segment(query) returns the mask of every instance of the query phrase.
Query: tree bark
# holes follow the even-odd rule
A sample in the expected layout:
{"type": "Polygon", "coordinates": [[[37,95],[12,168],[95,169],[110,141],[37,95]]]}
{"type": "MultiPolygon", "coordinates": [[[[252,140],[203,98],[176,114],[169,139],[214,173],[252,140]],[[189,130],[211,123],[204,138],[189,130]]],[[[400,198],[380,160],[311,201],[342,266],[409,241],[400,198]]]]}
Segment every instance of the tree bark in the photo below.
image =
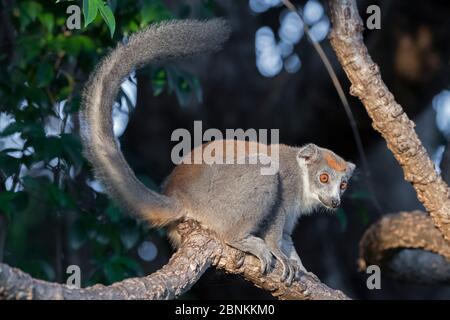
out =
{"type": "Polygon", "coordinates": [[[378,265],[395,277],[412,282],[427,284],[436,283],[450,283],[450,245],[435,227],[433,221],[425,212],[413,211],[386,215],[379,221],[371,226],[365,233],[360,242],[360,257],[358,263],[360,270],[364,270],[369,265],[378,265]]]}
{"type": "Polygon", "coordinates": [[[405,179],[413,185],[419,199],[433,219],[434,224],[446,239],[450,241],[450,192],[448,186],[436,172],[434,165],[414,130],[414,124],[408,117],[401,106],[397,103],[381,78],[379,67],[373,62],[363,41],[362,33],[363,25],[354,0],[330,0],[330,6],[331,18],[333,27],[330,36],[331,44],[341,64],[351,83],[350,93],[360,99],[373,122],[372,126],[380,133],[386,141],[388,146],[403,169],[405,179]]]}
{"type": "Polygon", "coordinates": [[[200,227],[198,223],[191,220],[179,223],[178,230],[182,238],[182,243],[179,249],[162,269],[146,277],[128,279],[108,286],[98,285],[81,289],[71,288],[63,284],[52,283],[35,279],[21,271],[0,263],[0,299],[33,299],[37,300],[58,299],[93,299],[97,300],[106,299],[173,299],[184,293],[199,279],[206,269],[212,265],[228,273],[239,274],[258,287],[270,292],[274,296],[280,299],[299,299],[303,300],[332,299],[340,300],[349,298],[340,291],[332,289],[310,276],[305,274],[291,285],[287,286],[280,281],[281,267],[278,263],[272,272],[263,276],[259,272],[259,261],[251,256],[245,256],[243,264],[239,267],[234,264],[243,253],[223,244],[208,231],[200,227]]]}

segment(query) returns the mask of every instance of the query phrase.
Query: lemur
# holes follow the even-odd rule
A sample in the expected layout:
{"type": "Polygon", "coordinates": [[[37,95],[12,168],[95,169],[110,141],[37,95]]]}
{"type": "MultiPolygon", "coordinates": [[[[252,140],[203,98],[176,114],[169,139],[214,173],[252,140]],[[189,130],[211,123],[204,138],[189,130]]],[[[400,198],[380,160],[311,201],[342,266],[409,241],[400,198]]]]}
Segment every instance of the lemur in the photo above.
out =
{"type": "MultiPolygon", "coordinates": [[[[131,36],[126,44],[119,44],[99,64],[91,76],[84,89],[80,115],[81,133],[85,153],[109,196],[130,211],[157,227],[167,226],[172,240],[177,243],[176,223],[186,218],[194,219],[213,232],[225,243],[237,249],[256,256],[260,260],[262,273],[269,272],[275,257],[283,267],[282,280],[289,284],[306,271],[294,247],[291,236],[298,217],[307,214],[320,207],[334,209],[339,206],[341,197],[356,166],[327,149],[311,144],[300,147],[278,145],[279,171],[272,175],[261,175],[259,165],[249,164],[178,164],[163,184],[161,193],[150,190],[139,181],[126,161],[113,134],[112,107],[122,81],[133,71],[147,64],[192,56],[218,50],[230,34],[228,24],[220,18],[206,21],[187,20],[164,22],[150,26],[131,36]]],[[[237,145],[249,142],[229,140],[224,142],[237,145]]]]}

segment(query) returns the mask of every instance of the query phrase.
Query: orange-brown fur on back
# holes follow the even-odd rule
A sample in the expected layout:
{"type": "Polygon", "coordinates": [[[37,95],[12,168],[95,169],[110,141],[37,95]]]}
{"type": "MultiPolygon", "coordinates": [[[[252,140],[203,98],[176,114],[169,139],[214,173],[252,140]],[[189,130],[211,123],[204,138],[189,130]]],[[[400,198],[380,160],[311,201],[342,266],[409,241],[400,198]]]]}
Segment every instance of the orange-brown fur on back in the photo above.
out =
{"type": "Polygon", "coordinates": [[[195,148],[183,158],[182,163],[194,163],[197,153],[206,157],[209,156],[213,157],[216,161],[225,160],[231,153],[232,159],[258,154],[263,154],[269,156],[272,154],[272,150],[279,145],[267,145],[255,141],[233,140],[217,140],[205,143],[195,148]]]}

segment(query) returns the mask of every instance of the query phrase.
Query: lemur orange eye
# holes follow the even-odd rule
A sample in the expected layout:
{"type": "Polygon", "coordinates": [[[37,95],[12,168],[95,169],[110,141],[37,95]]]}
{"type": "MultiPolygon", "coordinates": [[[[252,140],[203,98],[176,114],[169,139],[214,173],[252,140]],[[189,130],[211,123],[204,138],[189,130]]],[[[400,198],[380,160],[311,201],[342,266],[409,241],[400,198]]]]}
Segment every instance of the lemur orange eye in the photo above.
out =
{"type": "Polygon", "coordinates": [[[326,173],[322,173],[319,178],[320,182],[323,183],[328,183],[329,179],[329,175],[326,173]]]}
{"type": "Polygon", "coordinates": [[[342,183],[341,181],[340,188],[341,190],[345,190],[346,189],[348,184],[346,183],[348,182],[344,181],[342,183]]]}

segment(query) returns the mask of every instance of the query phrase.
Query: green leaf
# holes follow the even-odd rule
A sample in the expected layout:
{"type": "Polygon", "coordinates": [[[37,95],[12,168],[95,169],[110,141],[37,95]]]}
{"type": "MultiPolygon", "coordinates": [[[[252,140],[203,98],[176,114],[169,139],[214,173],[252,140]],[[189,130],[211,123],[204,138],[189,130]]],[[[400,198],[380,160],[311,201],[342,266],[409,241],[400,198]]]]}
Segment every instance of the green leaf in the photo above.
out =
{"type": "Polygon", "coordinates": [[[23,128],[22,133],[22,137],[26,138],[30,137],[33,138],[41,138],[45,137],[45,132],[43,127],[42,124],[32,123],[27,123],[23,128]]]}
{"type": "Polygon", "coordinates": [[[21,31],[24,31],[27,26],[32,22],[36,20],[37,17],[41,14],[42,10],[42,5],[39,3],[35,1],[24,1],[19,4],[20,12],[20,27],[21,31]]]}
{"type": "Polygon", "coordinates": [[[137,32],[140,28],[138,24],[134,21],[130,21],[128,24],[128,30],[126,31],[131,32],[133,32],[131,33],[137,32]]]}
{"type": "Polygon", "coordinates": [[[22,191],[16,192],[9,191],[5,191],[0,193],[0,211],[6,214],[9,219],[15,212],[22,212],[28,205],[28,196],[26,192],[22,191]]]}
{"type": "Polygon", "coordinates": [[[81,142],[78,136],[71,134],[61,134],[61,141],[63,152],[64,157],[72,163],[75,167],[77,172],[82,166],[84,162],[84,159],[82,155],[82,149],[81,142]]]}
{"type": "Polygon", "coordinates": [[[151,82],[153,90],[153,95],[155,96],[159,96],[164,90],[166,86],[167,80],[167,74],[165,70],[161,68],[157,69],[152,72],[152,77],[151,82]]]}
{"type": "Polygon", "coordinates": [[[19,122],[14,122],[10,124],[1,132],[0,137],[4,137],[9,136],[18,132],[21,132],[26,124],[19,122]]]}
{"type": "Polygon", "coordinates": [[[121,256],[114,259],[114,263],[118,263],[123,266],[127,269],[131,271],[133,274],[134,275],[140,275],[142,274],[142,270],[140,266],[136,261],[131,258],[125,256],[121,256]]]}
{"type": "Polygon", "coordinates": [[[115,223],[119,222],[120,219],[122,215],[120,209],[115,206],[111,203],[110,203],[106,209],[105,211],[110,220],[115,223]]]}
{"type": "Polygon", "coordinates": [[[14,199],[15,195],[15,193],[11,191],[0,192],[0,211],[9,214],[13,211],[12,200],[14,199]]]}
{"type": "Polygon", "coordinates": [[[84,20],[85,22],[84,27],[86,27],[95,20],[96,17],[98,12],[99,2],[98,0],[83,0],[83,10],[84,20]]]}
{"type": "Polygon", "coordinates": [[[16,158],[9,155],[4,152],[0,152],[0,165],[1,171],[3,171],[4,172],[6,176],[10,176],[18,172],[21,165],[21,160],[20,158],[16,158]]]}
{"type": "Polygon", "coordinates": [[[112,38],[114,34],[116,26],[116,23],[114,15],[111,9],[107,4],[102,1],[104,0],[96,0],[98,3],[98,8],[103,19],[106,23],[110,31],[111,37],[112,38]]]}
{"type": "Polygon", "coordinates": [[[46,186],[50,183],[47,177],[34,178],[30,177],[24,177],[23,179],[23,183],[26,190],[37,193],[38,192],[42,191],[42,186],[46,186]]]}
{"type": "Polygon", "coordinates": [[[74,56],[76,56],[80,54],[80,52],[85,51],[92,51],[95,47],[93,40],[86,36],[80,35],[73,35],[69,37],[65,37],[61,42],[62,48],[63,48],[65,52],[69,53],[74,56]]]}
{"type": "Polygon", "coordinates": [[[140,25],[143,27],[151,23],[169,19],[173,16],[164,4],[160,1],[145,1],[140,12],[141,17],[141,21],[140,25]]]}
{"type": "Polygon", "coordinates": [[[47,186],[47,190],[49,195],[50,200],[56,207],[64,209],[73,209],[76,207],[74,201],[69,194],[64,191],[60,189],[55,185],[54,184],[50,184],[47,186]]]}
{"type": "Polygon", "coordinates": [[[55,24],[54,17],[52,14],[48,13],[45,13],[40,15],[39,14],[38,18],[42,25],[44,25],[47,30],[47,32],[51,33],[55,24]]]}
{"type": "Polygon", "coordinates": [[[114,283],[122,280],[125,276],[125,271],[121,265],[111,262],[113,263],[108,263],[104,265],[103,269],[105,276],[106,280],[110,283],[114,283]]]}
{"type": "Polygon", "coordinates": [[[32,21],[36,20],[36,19],[42,11],[42,5],[36,1],[24,1],[24,2],[20,4],[21,9],[32,21]]]}
{"type": "Polygon", "coordinates": [[[103,265],[103,270],[106,278],[109,283],[113,283],[129,277],[138,276],[143,274],[142,270],[139,264],[134,260],[128,257],[122,256],[113,256],[110,260],[103,265]]]}
{"type": "Polygon", "coordinates": [[[39,139],[40,141],[39,140],[40,147],[36,146],[36,155],[39,155],[45,162],[49,162],[51,160],[55,158],[59,158],[62,156],[63,152],[63,147],[61,141],[62,140],[58,137],[51,136],[43,139],[39,139]]]}
{"type": "Polygon", "coordinates": [[[39,64],[37,71],[36,79],[37,81],[37,86],[40,88],[48,86],[51,82],[53,80],[54,76],[53,66],[49,63],[48,62],[44,62],[39,64]]]}
{"type": "Polygon", "coordinates": [[[26,139],[31,138],[41,138],[45,137],[45,132],[42,126],[38,124],[34,123],[14,122],[9,125],[0,133],[0,137],[4,137],[20,132],[22,137],[26,139]]]}
{"type": "Polygon", "coordinates": [[[202,92],[200,82],[197,78],[182,71],[176,68],[170,68],[166,68],[167,72],[167,80],[169,92],[175,91],[178,101],[181,107],[187,107],[191,101],[196,101],[201,104],[202,100],[202,92]]]}
{"type": "Polygon", "coordinates": [[[21,269],[22,269],[33,276],[37,278],[49,281],[54,281],[55,279],[55,272],[53,268],[47,261],[41,260],[30,260],[32,261],[27,261],[21,269]]]}

